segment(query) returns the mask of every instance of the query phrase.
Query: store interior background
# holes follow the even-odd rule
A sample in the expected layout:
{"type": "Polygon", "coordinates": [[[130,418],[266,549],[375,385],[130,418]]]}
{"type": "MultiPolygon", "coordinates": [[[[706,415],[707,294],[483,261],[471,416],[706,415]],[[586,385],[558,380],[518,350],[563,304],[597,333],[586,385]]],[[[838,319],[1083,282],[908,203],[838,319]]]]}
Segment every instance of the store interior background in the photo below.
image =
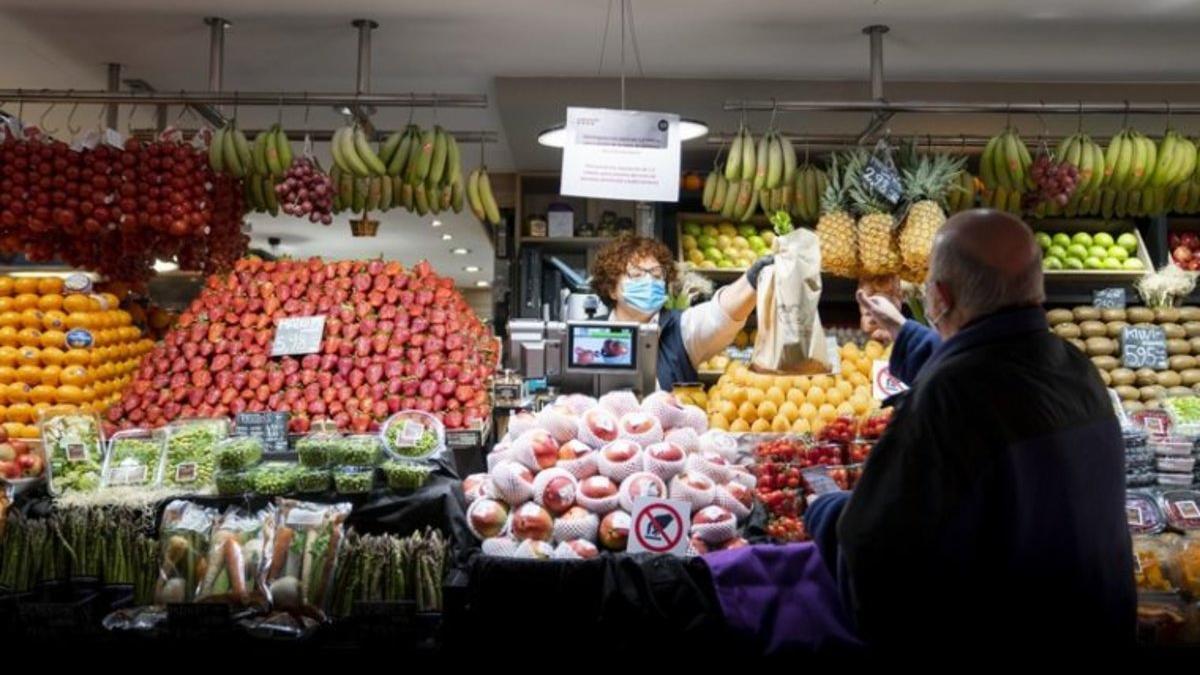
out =
{"type": "MultiPolygon", "coordinates": [[[[218,14],[234,22],[226,35],[224,90],[352,91],[355,82],[356,32],[348,23],[359,16],[375,19],[371,91],[483,93],[489,98],[486,109],[416,109],[415,122],[498,134],[485,152],[502,207],[513,205],[512,173],[557,172],[561,152],[536,144],[538,132],[562,120],[567,105],[618,107],[619,4],[600,0],[410,1],[288,2],[285,11],[273,0],[152,1],[10,0],[0,10],[0,79],[9,87],[103,89],[107,62],[120,62],[124,77],[144,80],[160,91],[206,88],[209,32],[201,17],[218,14]],[[610,23],[603,64],[599,61],[606,17],[610,23]]],[[[884,0],[769,0],[741,3],[656,0],[633,4],[642,73],[628,51],[627,107],[666,111],[705,121],[714,133],[735,131],[741,114],[723,109],[728,98],[868,100],[868,41],[860,29],[872,22],[891,26],[884,40],[885,97],[894,100],[1032,101],[1036,102],[1192,100],[1198,49],[1192,28],[1200,21],[1200,4],[1178,0],[1041,2],[969,3],[884,0]]],[[[497,274],[491,240],[469,212],[426,217],[395,210],[381,215],[378,238],[352,239],[343,213],[330,228],[290,218],[251,215],[253,247],[269,249],[268,237],[279,237],[276,254],[340,258],[384,256],[410,264],[425,256],[441,273],[453,276],[479,313],[489,315],[493,290],[477,286],[497,274]]],[[[888,123],[892,134],[993,134],[1005,125],[1004,115],[898,115],[888,123]]],[[[796,133],[852,133],[867,127],[868,113],[779,113],[778,127],[796,133]]],[[[1075,131],[1076,117],[1013,115],[1013,122],[1032,141],[1044,127],[1051,134],[1075,131]]],[[[707,171],[717,146],[700,139],[684,146],[684,169],[707,171]]],[[[1103,138],[1125,124],[1121,114],[1085,116],[1083,129],[1103,138]]],[[[399,129],[409,120],[409,110],[388,107],[373,117],[377,129],[399,129]]],[[[242,125],[253,128],[275,122],[278,111],[259,107],[238,111],[242,125]]],[[[333,129],[341,119],[330,107],[309,111],[309,128],[333,129]]],[[[64,135],[71,106],[58,105],[43,116],[46,126],[64,135]]],[[[304,108],[289,108],[281,114],[288,130],[304,129],[304,108]]],[[[153,109],[122,110],[122,130],[133,111],[137,128],[153,123],[153,109]]],[[[1131,116],[1130,123],[1148,132],[1162,129],[1164,118],[1131,116]]],[[[75,125],[95,125],[99,110],[94,106],[76,112],[75,125]]],[[[1198,131],[1193,118],[1179,116],[1171,122],[1186,134],[1198,131]]],[[[47,108],[30,104],[22,112],[27,121],[40,121],[47,108]]],[[[479,145],[463,148],[467,170],[479,163],[479,145]]],[[[747,116],[754,128],[767,126],[769,112],[747,116]]],[[[328,163],[328,148],[318,144],[317,155],[328,163]]],[[[167,119],[177,121],[180,111],[172,107],[167,119]]],[[[181,125],[194,126],[197,118],[186,116],[181,125]]]]}

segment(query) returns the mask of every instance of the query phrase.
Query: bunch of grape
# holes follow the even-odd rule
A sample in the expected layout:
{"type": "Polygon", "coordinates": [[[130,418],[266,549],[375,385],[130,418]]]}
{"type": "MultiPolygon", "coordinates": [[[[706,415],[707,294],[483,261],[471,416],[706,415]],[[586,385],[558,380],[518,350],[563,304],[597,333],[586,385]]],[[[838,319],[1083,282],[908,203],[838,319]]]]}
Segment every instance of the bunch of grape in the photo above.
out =
{"type": "Polygon", "coordinates": [[[283,179],[274,187],[283,212],[289,215],[300,217],[307,216],[310,222],[331,225],[333,219],[332,214],[334,189],[332,179],[308,158],[301,157],[294,160],[285,173],[283,179]]]}
{"type": "Polygon", "coordinates": [[[1050,203],[1056,203],[1060,206],[1066,206],[1075,190],[1079,180],[1078,168],[1067,162],[1054,161],[1048,154],[1040,154],[1032,163],[1030,169],[1030,176],[1034,183],[1034,191],[1027,193],[1027,197],[1034,204],[1043,202],[1050,203]]]}

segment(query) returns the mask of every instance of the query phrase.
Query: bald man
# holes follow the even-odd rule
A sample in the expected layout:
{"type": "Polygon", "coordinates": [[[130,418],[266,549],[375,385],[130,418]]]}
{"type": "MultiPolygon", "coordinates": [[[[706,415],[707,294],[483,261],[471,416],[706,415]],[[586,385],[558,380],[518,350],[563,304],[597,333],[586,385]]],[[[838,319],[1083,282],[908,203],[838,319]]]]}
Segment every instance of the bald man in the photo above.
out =
{"type": "Polygon", "coordinates": [[[926,286],[926,314],[937,333],[923,336],[928,352],[912,363],[910,391],[896,398],[894,422],[875,448],[852,495],[838,494],[817,499],[807,513],[809,528],[836,574],[847,606],[867,644],[884,649],[922,649],[935,644],[1011,650],[1035,646],[1087,646],[1093,650],[1121,649],[1132,645],[1135,623],[1133,561],[1124,510],[1124,459],[1122,437],[1105,389],[1088,357],[1049,331],[1044,312],[1040,253],[1029,228],[1015,217],[990,210],[973,210],[953,216],[936,235],[926,286]]]}

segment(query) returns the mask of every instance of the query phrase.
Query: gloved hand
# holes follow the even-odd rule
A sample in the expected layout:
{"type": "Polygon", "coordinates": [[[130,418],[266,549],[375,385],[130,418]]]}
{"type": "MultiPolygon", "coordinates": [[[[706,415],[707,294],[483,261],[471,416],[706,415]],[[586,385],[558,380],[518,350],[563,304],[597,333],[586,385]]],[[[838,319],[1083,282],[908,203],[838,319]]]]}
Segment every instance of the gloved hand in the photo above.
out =
{"type": "Polygon", "coordinates": [[[774,264],[774,259],[773,255],[766,255],[756,260],[747,270],[745,274],[745,278],[752,288],[757,290],[758,276],[765,267],[774,264]]]}

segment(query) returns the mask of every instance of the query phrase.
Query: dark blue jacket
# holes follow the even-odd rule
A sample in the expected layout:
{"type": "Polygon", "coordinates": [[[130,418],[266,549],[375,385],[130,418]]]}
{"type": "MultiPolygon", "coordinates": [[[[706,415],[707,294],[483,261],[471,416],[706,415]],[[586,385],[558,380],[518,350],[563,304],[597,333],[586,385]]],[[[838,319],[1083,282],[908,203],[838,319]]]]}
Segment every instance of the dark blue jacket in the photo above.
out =
{"type": "Polygon", "coordinates": [[[961,646],[1001,647],[1080,643],[1105,648],[1122,648],[1132,643],[1135,625],[1135,594],[1131,545],[1124,514],[1124,454],[1120,430],[1103,384],[1085,355],[1050,332],[1040,307],[1004,311],[977,321],[932,351],[911,383],[912,390],[898,397],[893,423],[870,456],[861,479],[836,524],[839,581],[861,636],[871,645],[902,648],[941,642],[961,646]]]}
{"type": "Polygon", "coordinates": [[[910,384],[915,380],[920,369],[942,342],[936,331],[910,319],[905,322],[895,340],[889,362],[890,373],[906,384],[910,384]]]}

